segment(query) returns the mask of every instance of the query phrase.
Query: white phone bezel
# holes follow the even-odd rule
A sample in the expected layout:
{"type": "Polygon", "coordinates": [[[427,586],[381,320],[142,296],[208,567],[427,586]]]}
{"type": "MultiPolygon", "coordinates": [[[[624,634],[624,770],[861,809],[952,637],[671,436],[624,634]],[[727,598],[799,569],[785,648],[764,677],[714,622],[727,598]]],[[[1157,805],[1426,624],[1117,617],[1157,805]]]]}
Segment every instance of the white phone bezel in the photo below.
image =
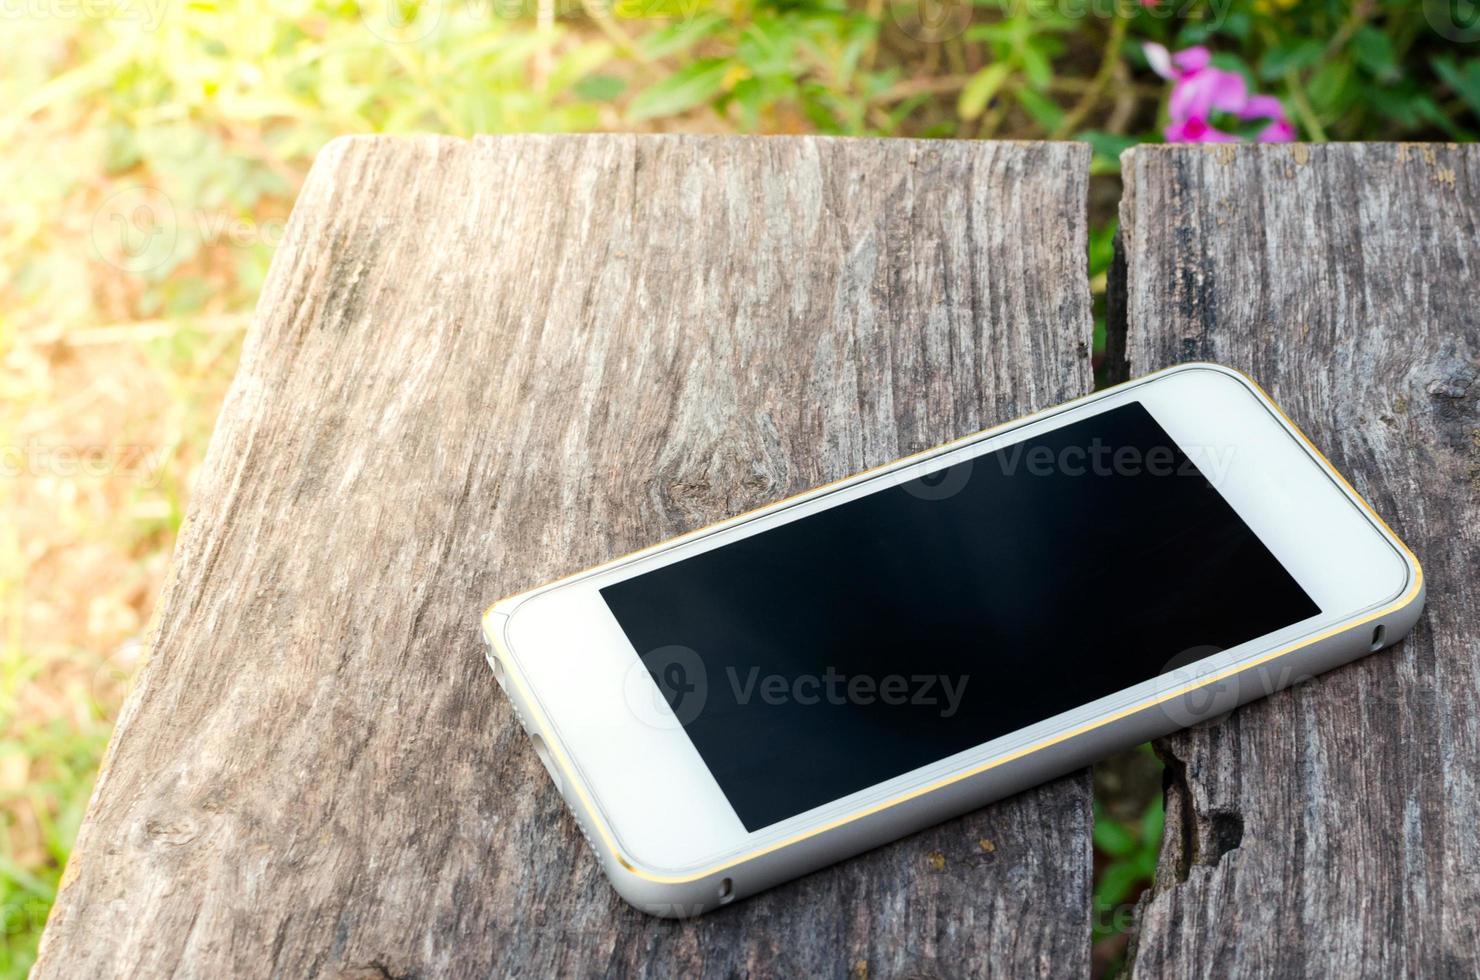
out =
{"type": "Polygon", "coordinates": [[[544,717],[561,781],[573,781],[628,865],[653,875],[680,878],[767,849],[990,761],[1138,705],[1156,696],[1361,617],[1409,590],[1413,573],[1401,544],[1252,382],[1225,367],[1197,364],[1174,368],[1001,426],[678,538],[494,606],[485,626],[499,631],[507,668],[544,717]],[[602,587],[823,509],[1125,404],[1138,400],[1198,464],[1240,515],[1323,610],[1322,614],[754,832],[747,833],[598,593],[602,587]]]}

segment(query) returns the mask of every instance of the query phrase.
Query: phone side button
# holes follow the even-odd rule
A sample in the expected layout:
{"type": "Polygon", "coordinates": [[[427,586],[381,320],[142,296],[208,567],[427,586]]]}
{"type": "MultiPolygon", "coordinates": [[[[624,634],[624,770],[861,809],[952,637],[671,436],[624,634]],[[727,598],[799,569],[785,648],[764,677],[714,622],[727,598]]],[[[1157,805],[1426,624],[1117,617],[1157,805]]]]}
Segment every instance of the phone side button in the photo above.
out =
{"type": "Polygon", "coordinates": [[[503,665],[492,642],[484,634],[483,641],[485,649],[485,659],[501,689],[507,690],[506,677],[503,665]]]}

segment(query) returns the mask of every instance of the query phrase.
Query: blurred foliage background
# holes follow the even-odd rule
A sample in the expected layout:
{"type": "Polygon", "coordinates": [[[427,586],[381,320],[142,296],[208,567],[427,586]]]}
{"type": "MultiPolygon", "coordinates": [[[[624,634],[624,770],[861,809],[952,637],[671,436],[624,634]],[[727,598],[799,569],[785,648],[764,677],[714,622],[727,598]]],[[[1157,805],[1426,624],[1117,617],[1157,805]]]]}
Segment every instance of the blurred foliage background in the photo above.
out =
{"type": "MultiPolygon", "coordinates": [[[[1169,84],[1149,70],[1142,44],[1207,45],[1217,66],[1278,97],[1303,140],[1471,139],[1480,128],[1480,11],[1475,0],[579,0],[274,0],[240,5],[222,0],[5,0],[0,5],[0,142],[0,391],[0,915],[0,976],[26,972],[141,644],[190,491],[259,289],[295,194],[318,148],[340,133],[626,130],[1085,140],[1095,148],[1090,266],[1100,295],[1109,261],[1120,150],[1161,136],[1169,84]]],[[[1147,750],[1111,762],[1097,773],[1097,968],[1114,970],[1133,903],[1154,866],[1161,817],[1159,765],[1147,750]]]]}

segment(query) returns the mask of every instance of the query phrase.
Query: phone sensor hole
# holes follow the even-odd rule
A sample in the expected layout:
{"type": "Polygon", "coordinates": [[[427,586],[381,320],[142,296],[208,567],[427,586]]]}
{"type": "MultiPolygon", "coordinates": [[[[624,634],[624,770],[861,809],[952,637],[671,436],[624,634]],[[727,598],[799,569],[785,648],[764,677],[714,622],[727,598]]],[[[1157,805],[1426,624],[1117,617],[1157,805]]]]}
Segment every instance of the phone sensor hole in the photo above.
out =
{"type": "Polygon", "coordinates": [[[1379,624],[1373,631],[1370,650],[1375,652],[1383,647],[1385,636],[1385,627],[1379,624]]]}

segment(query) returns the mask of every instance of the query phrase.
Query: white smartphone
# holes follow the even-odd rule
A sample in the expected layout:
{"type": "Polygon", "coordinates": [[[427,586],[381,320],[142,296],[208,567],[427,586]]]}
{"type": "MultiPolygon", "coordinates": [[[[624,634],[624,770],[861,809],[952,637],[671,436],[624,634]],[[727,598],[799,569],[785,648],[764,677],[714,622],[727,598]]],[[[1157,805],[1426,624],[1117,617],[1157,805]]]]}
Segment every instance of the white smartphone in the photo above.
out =
{"type": "Polygon", "coordinates": [[[1190,725],[1390,644],[1412,628],[1425,597],[1420,566],[1412,554],[1252,380],[1215,364],[1188,364],[1130,382],[748,513],[493,605],[482,620],[493,671],[619,894],[643,911],[666,916],[696,915],[1091,763],[1105,754],[1190,725]]]}

